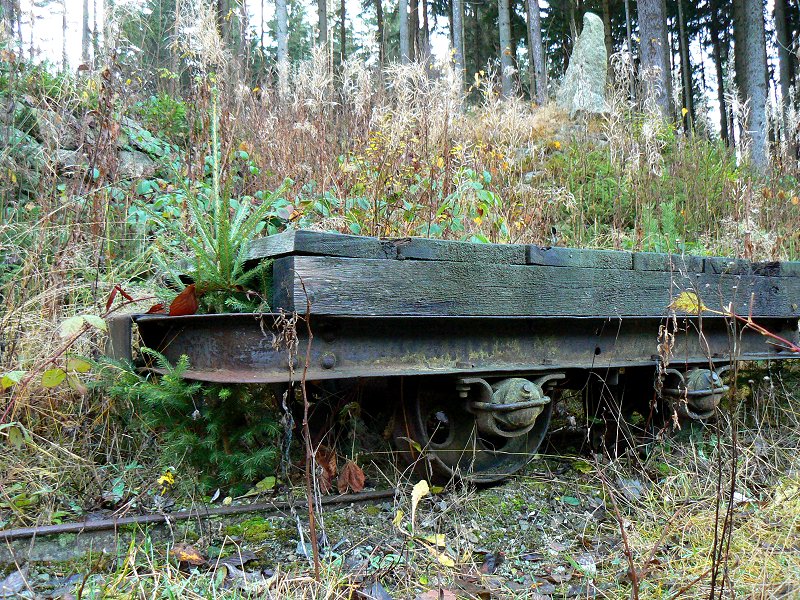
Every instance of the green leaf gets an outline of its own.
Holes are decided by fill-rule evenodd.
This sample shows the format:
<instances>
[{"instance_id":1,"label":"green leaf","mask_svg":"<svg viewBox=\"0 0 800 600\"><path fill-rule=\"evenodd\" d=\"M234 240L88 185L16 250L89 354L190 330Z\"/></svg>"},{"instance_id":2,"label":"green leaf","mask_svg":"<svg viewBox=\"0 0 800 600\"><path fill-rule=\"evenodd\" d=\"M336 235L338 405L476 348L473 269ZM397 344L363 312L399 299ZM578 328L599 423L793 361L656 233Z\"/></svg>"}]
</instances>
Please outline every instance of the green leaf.
<instances>
[{"instance_id":1,"label":"green leaf","mask_svg":"<svg viewBox=\"0 0 800 600\"><path fill-rule=\"evenodd\" d=\"M66 375L65 371L59 368L54 369L49 369L43 373L41 382L43 387L48 388L53 388L61 384L66 379Z\"/></svg>"},{"instance_id":2,"label":"green leaf","mask_svg":"<svg viewBox=\"0 0 800 600\"><path fill-rule=\"evenodd\" d=\"M66 366L66 370L68 371L80 373L88 373L91 369L91 363L85 360L79 358L73 357L67 358Z\"/></svg>"},{"instance_id":3,"label":"green leaf","mask_svg":"<svg viewBox=\"0 0 800 600\"><path fill-rule=\"evenodd\" d=\"M256 483L256 489L260 492L270 490L274 488L276 484L276 478L273 476L269 476Z\"/></svg>"},{"instance_id":4,"label":"green leaf","mask_svg":"<svg viewBox=\"0 0 800 600\"><path fill-rule=\"evenodd\" d=\"M19 427L15 426L11 426L8 430L8 441L14 448L19 449L24 445L25 441L24 435L22 431Z\"/></svg>"},{"instance_id":5,"label":"green leaf","mask_svg":"<svg viewBox=\"0 0 800 600\"><path fill-rule=\"evenodd\" d=\"M59 329L59 333L62 338L67 338L79 333L85 322L83 315L76 315L69 318L62 322Z\"/></svg>"},{"instance_id":6,"label":"green leaf","mask_svg":"<svg viewBox=\"0 0 800 600\"><path fill-rule=\"evenodd\" d=\"M570 496L563 496L562 495L561 500L564 504L567 504L573 506L579 506L580 504L580 500L574 497Z\"/></svg>"},{"instance_id":7,"label":"green leaf","mask_svg":"<svg viewBox=\"0 0 800 600\"><path fill-rule=\"evenodd\" d=\"M4 390L20 382L25 375L26 375L26 371L19 370L7 372L0 377L0 390Z\"/></svg>"},{"instance_id":8,"label":"green leaf","mask_svg":"<svg viewBox=\"0 0 800 600\"><path fill-rule=\"evenodd\" d=\"M82 316L83 318L88 324L97 329L106 332L107 330L107 325L104 319L96 315L88 314Z\"/></svg>"},{"instance_id":9,"label":"green leaf","mask_svg":"<svg viewBox=\"0 0 800 600\"><path fill-rule=\"evenodd\" d=\"M575 460L572 465L575 470L581 473L587 474L593 471L593 465L587 461L583 460Z\"/></svg>"}]
</instances>

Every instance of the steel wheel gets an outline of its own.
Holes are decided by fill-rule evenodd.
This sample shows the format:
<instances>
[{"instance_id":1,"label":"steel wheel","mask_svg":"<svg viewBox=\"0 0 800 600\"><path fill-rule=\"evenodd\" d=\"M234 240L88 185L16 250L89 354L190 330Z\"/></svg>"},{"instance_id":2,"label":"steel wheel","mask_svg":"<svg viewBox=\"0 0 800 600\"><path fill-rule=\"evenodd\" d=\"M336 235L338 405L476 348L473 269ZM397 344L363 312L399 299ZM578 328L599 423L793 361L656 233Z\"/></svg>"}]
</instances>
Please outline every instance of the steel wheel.
<instances>
[{"instance_id":1,"label":"steel wheel","mask_svg":"<svg viewBox=\"0 0 800 600\"><path fill-rule=\"evenodd\" d=\"M523 467L532 459L544 438L552 412L552 401L545 404L530 430L515 437L505 437L480 432L475 413L469 411L464 398L460 397L452 379L423 379L405 391L395 416L395 445L407 462L414 464L420 474L434 481L446 481L456 477L478 483L491 483L503 480Z\"/></svg>"}]
</instances>

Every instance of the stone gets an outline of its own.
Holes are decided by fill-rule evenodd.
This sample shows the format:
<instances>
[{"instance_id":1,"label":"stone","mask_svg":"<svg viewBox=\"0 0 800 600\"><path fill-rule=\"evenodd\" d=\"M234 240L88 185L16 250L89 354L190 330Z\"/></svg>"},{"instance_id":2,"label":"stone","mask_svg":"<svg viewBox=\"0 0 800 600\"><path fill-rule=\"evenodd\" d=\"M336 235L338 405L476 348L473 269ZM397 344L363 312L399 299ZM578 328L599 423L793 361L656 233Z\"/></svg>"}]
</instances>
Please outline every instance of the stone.
<instances>
[{"instance_id":1,"label":"stone","mask_svg":"<svg viewBox=\"0 0 800 600\"><path fill-rule=\"evenodd\" d=\"M119 154L119 159L118 176L123 179L144 179L153 177L156 170L156 163L145 154L138 151L121 151Z\"/></svg>"},{"instance_id":2,"label":"stone","mask_svg":"<svg viewBox=\"0 0 800 600\"><path fill-rule=\"evenodd\" d=\"M586 12L583 29L574 47L566 73L557 94L557 105L573 117L580 111L592 114L604 113L609 109L605 97L608 58L604 38L604 27L601 17L593 13Z\"/></svg>"},{"instance_id":3,"label":"stone","mask_svg":"<svg viewBox=\"0 0 800 600\"><path fill-rule=\"evenodd\" d=\"M77 149L80 141L79 127L76 119L71 115L62 115L52 110L46 109L32 109L36 122L37 136L39 141L48 148L60 148L70 150Z\"/></svg>"},{"instance_id":4,"label":"stone","mask_svg":"<svg viewBox=\"0 0 800 600\"><path fill-rule=\"evenodd\" d=\"M88 159L85 154L79 151L59 148L55 150L54 157L56 166L59 172L67 174L71 174L88 169L89 163Z\"/></svg>"}]
</instances>

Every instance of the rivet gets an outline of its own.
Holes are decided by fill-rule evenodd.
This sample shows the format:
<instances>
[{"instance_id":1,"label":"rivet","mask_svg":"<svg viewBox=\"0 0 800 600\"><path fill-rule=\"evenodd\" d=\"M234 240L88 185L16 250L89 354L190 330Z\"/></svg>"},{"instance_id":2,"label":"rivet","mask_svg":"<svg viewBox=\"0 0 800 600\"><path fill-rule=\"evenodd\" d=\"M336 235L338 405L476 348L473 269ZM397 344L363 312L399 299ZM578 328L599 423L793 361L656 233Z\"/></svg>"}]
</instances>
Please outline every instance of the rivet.
<instances>
[{"instance_id":1,"label":"rivet","mask_svg":"<svg viewBox=\"0 0 800 600\"><path fill-rule=\"evenodd\" d=\"M327 353L322 356L321 360L321 364L322 368L327 369L331 369L335 366L336 362L336 358L334 354L330 353Z\"/></svg>"}]
</instances>

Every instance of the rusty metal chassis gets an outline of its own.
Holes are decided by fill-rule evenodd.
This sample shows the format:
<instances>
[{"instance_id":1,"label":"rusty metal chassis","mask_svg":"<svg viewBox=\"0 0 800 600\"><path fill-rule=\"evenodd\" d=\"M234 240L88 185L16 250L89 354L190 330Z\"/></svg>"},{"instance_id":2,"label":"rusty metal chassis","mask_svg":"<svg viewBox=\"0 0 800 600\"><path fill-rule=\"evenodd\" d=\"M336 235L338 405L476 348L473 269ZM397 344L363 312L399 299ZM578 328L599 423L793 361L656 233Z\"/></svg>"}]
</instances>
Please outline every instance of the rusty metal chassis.
<instances>
[{"instance_id":1,"label":"rusty metal chassis","mask_svg":"<svg viewBox=\"0 0 800 600\"><path fill-rule=\"evenodd\" d=\"M559 371L596 372L623 367L655 367L662 358L658 348L666 332L675 337L669 361L673 368L727 363L733 360L794 359L798 356L766 341L764 337L721 317L638 318L442 317L310 316L312 342L307 356L307 324L301 316L292 327L282 315L268 313L184 316L136 315L111 320L111 356L131 358L132 325L137 328L141 344L163 353L173 364L182 355L187 355L191 366L185 377L196 380L225 383L283 383L301 380L308 355L306 381L404 376L477 375L484 377L539 374ZM758 320L767 329L796 343L798 336L797 319L770 318ZM288 348L285 339L296 340Z\"/></svg>"}]
</instances>

